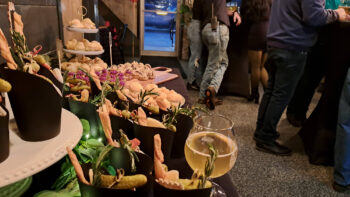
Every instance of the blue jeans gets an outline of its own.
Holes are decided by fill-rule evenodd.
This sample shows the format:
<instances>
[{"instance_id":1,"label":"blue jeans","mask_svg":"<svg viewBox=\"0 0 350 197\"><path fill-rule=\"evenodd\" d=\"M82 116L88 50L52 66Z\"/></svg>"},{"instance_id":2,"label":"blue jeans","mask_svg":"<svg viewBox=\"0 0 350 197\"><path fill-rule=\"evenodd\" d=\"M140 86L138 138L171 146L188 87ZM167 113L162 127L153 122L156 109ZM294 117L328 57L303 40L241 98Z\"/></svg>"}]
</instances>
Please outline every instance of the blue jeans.
<instances>
[{"instance_id":1,"label":"blue jeans","mask_svg":"<svg viewBox=\"0 0 350 197\"><path fill-rule=\"evenodd\" d=\"M282 114L292 97L295 89L301 76L302 76L307 57L307 52L292 51L274 48L268 48L268 57L267 62L270 68L269 73L268 87L266 88L259 108L256 131L254 135L257 140L264 143L273 143L277 138L277 133L276 128Z\"/></svg>"},{"instance_id":2,"label":"blue jeans","mask_svg":"<svg viewBox=\"0 0 350 197\"><path fill-rule=\"evenodd\" d=\"M193 83L196 79L201 80L201 70L202 70L200 62L201 57L202 53L202 48L201 27L201 21L197 20L192 19L192 20L187 29L187 35L190 42L190 47L191 55L189 59L188 65L189 71L187 78L189 83Z\"/></svg>"},{"instance_id":3,"label":"blue jeans","mask_svg":"<svg viewBox=\"0 0 350 197\"><path fill-rule=\"evenodd\" d=\"M228 65L228 58L226 49L227 49L229 38L229 30L227 26L222 24L217 28L217 31L212 31L210 22L202 29L202 38L205 45L207 46L209 54L208 55L208 61L207 66L204 73L200 88L200 95L199 95L201 99L205 98L205 91L209 86L214 88L217 93L219 89L223 78L223 77Z\"/></svg>"},{"instance_id":4,"label":"blue jeans","mask_svg":"<svg viewBox=\"0 0 350 197\"><path fill-rule=\"evenodd\" d=\"M341 185L345 186L350 185L350 69L349 67L347 74L343 87L342 93L340 98L339 105L338 120L336 134L335 150L334 171L334 178L335 182Z\"/></svg>"}]
</instances>

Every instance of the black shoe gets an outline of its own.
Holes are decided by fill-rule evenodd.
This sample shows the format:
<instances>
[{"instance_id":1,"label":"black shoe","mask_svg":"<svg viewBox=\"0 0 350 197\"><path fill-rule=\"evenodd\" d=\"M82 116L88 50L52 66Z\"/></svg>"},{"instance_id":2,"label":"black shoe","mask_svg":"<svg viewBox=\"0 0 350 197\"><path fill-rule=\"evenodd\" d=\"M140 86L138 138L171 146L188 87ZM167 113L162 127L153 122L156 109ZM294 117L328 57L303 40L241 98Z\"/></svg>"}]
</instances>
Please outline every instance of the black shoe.
<instances>
[{"instance_id":1,"label":"black shoe","mask_svg":"<svg viewBox=\"0 0 350 197\"><path fill-rule=\"evenodd\" d=\"M249 101L253 101L253 99L256 104L260 103L259 102L260 97L259 93L258 88L252 88L251 93L251 95L249 95L248 100Z\"/></svg>"},{"instance_id":2,"label":"black shoe","mask_svg":"<svg viewBox=\"0 0 350 197\"><path fill-rule=\"evenodd\" d=\"M253 139L257 142L260 140L254 135L253 134ZM278 132L276 132L276 135L275 135L277 139L280 137L280 133Z\"/></svg>"},{"instance_id":3,"label":"black shoe","mask_svg":"<svg viewBox=\"0 0 350 197\"><path fill-rule=\"evenodd\" d=\"M256 149L260 151L264 152L281 156L287 156L291 155L292 151L288 148L279 144L280 143L275 142L271 143L271 144L259 142L256 142Z\"/></svg>"},{"instance_id":4,"label":"black shoe","mask_svg":"<svg viewBox=\"0 0 350 197\"><path fill-rule=\"evenodd\" d=\"M195 81L191 83L187 83L187 89L194 90L199 90L200 88Z\"/></svg>"},{"instance_id":5,"label":"black shoe","mask_svg":"<svg viewBox=\"0 0 350 197\"><path fill-rule=\"evenodd\" d=\"M345 192L349 192L350 190L350 185L344 186L337 184L339 183L333 182L333 189L338 192L344 193Z\"/></svg>"},{"instance_id":6,"label":"black shoe","mask_svg":"<svg viewBox=\"0 0 350 197\"><path fill-rule=\"evenodd\" d=\"M305 117L303 118L297 118L295 114L287 113L287 119L289 123L296 127L302 127L302 125L306 122L306 118Z\"/></svg>"}]
</instances>

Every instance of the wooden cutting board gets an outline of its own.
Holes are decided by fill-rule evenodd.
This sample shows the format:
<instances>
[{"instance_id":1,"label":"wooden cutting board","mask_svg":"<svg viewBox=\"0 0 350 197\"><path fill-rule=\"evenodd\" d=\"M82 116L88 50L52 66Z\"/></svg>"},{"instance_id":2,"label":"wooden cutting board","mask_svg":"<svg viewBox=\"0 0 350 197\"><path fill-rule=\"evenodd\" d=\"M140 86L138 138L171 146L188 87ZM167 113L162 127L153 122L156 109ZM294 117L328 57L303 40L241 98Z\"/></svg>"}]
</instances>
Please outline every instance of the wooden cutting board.
<instances>
[{"instance_id":1,"label":"wooden cutting board","mask_svg":"<svg viewBox=\"0 0 350 197\"><path fill-rule=\"evenodd\" d=\"M139 82L144 86L148 84L152 84L152 83L157 85L163 83L167 82L171 80L173 80L179 77L177 74L169 73L173 71L172 70L171 68L161 67L154 67L156 68L152 68L152 69L154 73L155 78L153 80L141 81Z\"/></svg>"}]
</instances>

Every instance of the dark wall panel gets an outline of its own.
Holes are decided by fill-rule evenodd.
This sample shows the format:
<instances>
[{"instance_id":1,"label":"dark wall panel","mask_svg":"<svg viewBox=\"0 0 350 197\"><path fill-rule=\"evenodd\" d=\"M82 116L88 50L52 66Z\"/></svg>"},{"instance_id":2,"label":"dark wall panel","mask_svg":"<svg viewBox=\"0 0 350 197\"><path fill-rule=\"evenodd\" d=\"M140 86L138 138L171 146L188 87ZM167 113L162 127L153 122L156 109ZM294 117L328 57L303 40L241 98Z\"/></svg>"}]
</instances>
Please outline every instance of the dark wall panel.
<instances>
[{"instance_id":1,"label":"dark wall panel","mask_svg":"<svg viewBox=\"0 0 350 197\"><path fill-rule=\"evenodd\" d=\"M59 36L57 11L56 4L56 0L38 0L32 1L21 0L17 1L14 1L16 10L22 17L24 25L24 34L26 35L27 43L30 49L34 47L39 44L43 46L43 52L47 52L56 48L56 40ZM7 14L7 1L0 0L0 27L3 31L10 45L12 44L11 42L9 30L9 24ZM0 62L3 62L3 59L0 59Z\"/></svg>"}]
</instances>

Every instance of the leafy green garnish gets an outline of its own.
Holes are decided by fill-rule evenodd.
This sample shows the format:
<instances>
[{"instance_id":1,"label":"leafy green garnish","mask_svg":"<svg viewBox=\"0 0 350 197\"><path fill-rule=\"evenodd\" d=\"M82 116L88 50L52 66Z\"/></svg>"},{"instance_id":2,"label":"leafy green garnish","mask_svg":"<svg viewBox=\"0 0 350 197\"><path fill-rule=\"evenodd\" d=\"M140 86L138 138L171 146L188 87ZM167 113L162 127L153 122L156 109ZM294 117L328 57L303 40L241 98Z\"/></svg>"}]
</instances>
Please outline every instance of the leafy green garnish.
<instances>
[{"instance_id":1,"label":"leafy green garnish","mask_svg":"<svg viewBox=\"0 0 350 197\"><path fill-rule=\"evenodd\" d=\"M93 169L92 167L94 173L93 178L93 185L98 186L100 182L100 177L102 173L101 170L101 164L108 154L113 148L113 146L109 145L108 145L104 147L100 153L96 161L93 165Z\"/></svg>"},{"instance_id":2,"label":"leafy green garnish","mask_svg":"<svg viewBox=\"0 0 350 197\"><path fill-rule=\"evenodd\" d=\"M95 139L89 139L85 141L81 140L78 145L74 148L74 151L80 163L86 164L90 163L94 163L102 150L104 148L104 144L101 142ZM76 178L76 174L73 166L67 156L65 161L61 167L61 174L52 186L52 189L59 190L61 189Z\"/></svg>"},{"instance_id":3,"label":"leafy green garnish","mask_svg":"<svg viewBox=\"0 0 350 197\"><path fill-rule=\"evenodd\" d=\"M120 128L119 132L120 136L121 136L119 140L120 143L122 148L126 149L128 151L131 161L131 172L136 172L136 166L135 159L138 163L139 161L139 159L137 155L133 149L132 150L132 146L126 134Z\"/></svg>"},{"instance_id":4,"label":"leafy green garnish","mask_svg":"<svg viewBox=\"0 0 350 197\"><path fill-rule=\"evenodd\" d=\"M216 148L211 144L208 144L208 148L209 150L210 156L206 162L205 166L205 170L204 174L201 178L200 185L199 183L199 188L205 188L205 183L206 185L207 180L210 176L212 173L214 169L214 164L217 158L218 153Z\"/></svg>"},{"instance_id":5,"label":"leafy green garnish","mask_svg":"<svg viewBox=\"0 0 350 197\"><path fill-rule=\"evenodd\" d=\"M159 94L155 92L152 91L155 89L150 89L152 90L148 90L142 91L140 92L138 97L139 103L140 105L144 105L144 103L150 98L146 98L146 96L153 96L151 95L159 96Z\"/></svg>"},{"instance_id":6,"label":"leafy green garnish","mask_svg":"<svg viewBox=\"0 0 350 197\"><path fill-rule=\"evenodd\" d=\"M102 87L102 91L91 100L90 103L92 104L101 106L104 102L104 100L109 94L113 92L113 89L106 83L104 83Z\"/></svg>"}]
</instances>

